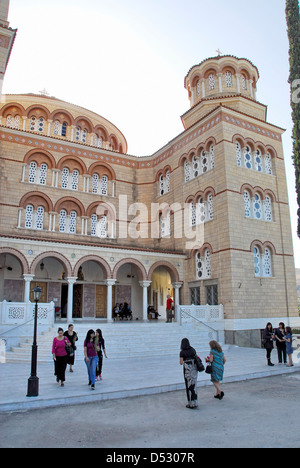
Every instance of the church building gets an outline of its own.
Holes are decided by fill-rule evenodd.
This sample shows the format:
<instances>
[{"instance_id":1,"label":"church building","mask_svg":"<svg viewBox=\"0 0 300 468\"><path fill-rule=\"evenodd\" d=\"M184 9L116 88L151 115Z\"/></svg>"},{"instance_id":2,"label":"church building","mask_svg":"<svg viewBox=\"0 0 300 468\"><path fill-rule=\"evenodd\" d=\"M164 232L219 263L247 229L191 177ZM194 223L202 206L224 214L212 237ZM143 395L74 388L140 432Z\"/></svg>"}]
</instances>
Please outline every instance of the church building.
<instances>
[{"instance_id":1,"label":"church building","mask_svg":"<svg viewBox=\"0 0 300 468\"><path fill-rule=\"evenodd\" d=\"M190 107L182 117L183 132L151 156L130 156L127 151L127 141L121 130L105 118L89 110L44 94L2 95L0 105L0 301L25 302L32 300L32 289L38 284L42 289L41 303L54 301L57 315L70 321L101 319L112 320L112 308L115 303L129 302L135 319L148 321L148 306L152 305L165 321L167 294L172 295L176 306L176 320L180 321L180 305L223 305L225 342L238 344L271 321L276 326L281 319L292 325L299 325L292 239L282 140L285 130L267 121L267 106L257 101L258 69L249 59L228 55L209 58L189 69L184 81ZM3 77L16 32L7 23L8 0L0 5L0 72Z\"/></svg>"}]
</instances>

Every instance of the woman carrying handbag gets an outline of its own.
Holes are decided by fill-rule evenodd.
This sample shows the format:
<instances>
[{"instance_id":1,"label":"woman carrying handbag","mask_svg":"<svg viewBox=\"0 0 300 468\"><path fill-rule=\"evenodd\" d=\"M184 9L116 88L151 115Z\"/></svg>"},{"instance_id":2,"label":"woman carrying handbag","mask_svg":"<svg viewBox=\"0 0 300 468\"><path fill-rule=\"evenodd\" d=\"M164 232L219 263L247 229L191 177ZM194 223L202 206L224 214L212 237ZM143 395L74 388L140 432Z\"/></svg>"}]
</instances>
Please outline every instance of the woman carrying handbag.
<instances>
[{"instance_id":1,"label":"woman carrying handbag","mask_svg":"<svg viewBox=\"0 0 300 468\"><path fill-rule=\"evenodd\" d=\"M65 377L65 370L66 372L68 354L66 348L67 347L71 348L71 344L68 339L64 336L64 332L62 328L58 328L58 336L54 338L52 346L52 353L54 362L56 379L58 383L61 382L61 386L64 387Z\"/></svg>"},{"instance_id":2,"label":"woman carrying handbag","mask_svg":"<svg viewBox=\"0 0 300 468\"><path fill-rule=\"evenodd\" d=\"M186 407L190 409L197 409L198 407L197 384L198 372L196 360L196 356L197 354L195 350L190 344L188 339L184 338L181 343L180 359L180 363L183 367L184 378L188 403Z\"/></svg>"}]
</instances>

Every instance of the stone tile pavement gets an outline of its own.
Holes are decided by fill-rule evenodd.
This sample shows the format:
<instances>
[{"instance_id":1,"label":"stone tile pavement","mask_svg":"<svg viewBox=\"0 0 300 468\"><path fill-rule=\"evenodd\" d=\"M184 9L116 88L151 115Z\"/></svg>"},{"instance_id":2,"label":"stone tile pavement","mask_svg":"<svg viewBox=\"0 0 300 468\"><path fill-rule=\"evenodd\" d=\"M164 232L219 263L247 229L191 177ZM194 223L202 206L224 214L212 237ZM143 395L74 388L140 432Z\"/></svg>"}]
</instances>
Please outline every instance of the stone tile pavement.
<instances>
[{"instance_id":1,"label":"stone tile pavement","mask_svg":"<svg viewBox=\"0 0 300 468\"><path fill-rule=\"evenodd\" d=\"M37 373L39 380L39 397L26 397L27 389L27 381L30 375L31 363L23 364L0 364L0 412L25 411L32 409L55 407L131 397L139 395L148 395L184 389L183 372L182 368L179 364L179 356L140 356L137 349L137 357L128 359L104 359L103 368L103 380L96 383L96 388L93 392L88 385L87 373L85 364L81 358L76 360L73 374L67 371L65 386L61 387L56 382L53 371L53 363L38 363ZM265 350L233 347L228 345L224 349L227 360L224 378L224 383L240 381L296 372L300 372L300 366L297 362L294 367L288 368L284 365L278 365L276 352L274 349L272 358L275 366L271 367L266 366ZM210 378L207 374L202 373L198 375L198 387L211 385ZM203 360L206 356L200 355Z\"/></svg>"}]
</instances>

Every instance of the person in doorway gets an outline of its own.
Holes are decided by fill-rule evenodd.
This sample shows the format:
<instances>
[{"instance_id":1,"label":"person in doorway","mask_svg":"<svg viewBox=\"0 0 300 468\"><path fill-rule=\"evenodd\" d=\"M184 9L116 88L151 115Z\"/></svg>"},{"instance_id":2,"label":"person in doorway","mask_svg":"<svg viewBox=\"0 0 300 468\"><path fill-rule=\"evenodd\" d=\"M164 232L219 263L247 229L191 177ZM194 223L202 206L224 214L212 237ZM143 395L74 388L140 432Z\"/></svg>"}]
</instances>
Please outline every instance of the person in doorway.
<instances>
[{"instance_id":1,"label":"person in doorway","mask_svg":"<svg viewBox=\"0 0 300 468\"><path fill-rule=\"evenodd\" d=\"M166 316L167 318L166 323L171 323L172 321L172 314L173 304L173 300L169 294L167 295L166 312Z\"/></svg>"},{"instance_id":2,"label":"person in doorway","mask_svg":"<svg viewBox=\"0 0 300 468\"><path fill-rule=\"evenodd\" d=\"M263 343L266 350L266 354L268 366L274 366L274 365L271 361L271 354L274 347L274 342L275 336L272 325L269 321L263 333Z\"/></svg>"},{"instance_id":3,"label":"person in doorway","mask_svg":"<svg viewBox=\"0 0 300 468\"><path fill-rule=\"evenodd\" d=\"M74 353L73 356L68 355L67 359L67 363L70 367L69 371L72 373L73 373L73 367L75 360L75 352L77 348L75 343L78 341L78 336L76 332L74 332L74 326L73 324L69 324L68 329L64 334L64 336L68 339L71 344Z\"/></svg>"},{"instance_id":4,"label":"person in doorway","mask_svg":"<svg viewBox=\"0 0 300 468\"><path fill-rule=\"evenodd\" d=\"M96 348L98 356L98 362L96 370L96 382L98 379L102 380L102 374L103 358L103 354L104 353L106 359L108 357L107 356L105 348L105 341L103 337L101 329L97 329L96 332ZM103 351L104 352L102 354L102 349Z\"/></svg>"},{"instance_id":5,"label":"person in doorway","mask_svg":"<svg viewBox=\"0 0 300 468\"><path fill-rule=\"evenodd\" d=\"M84 353L85 361L87 368L88 375L89 381L88 385L90 385L92 390L95 390L96 369L97 367L98 361L97 346L95 346L95 334L94 330L89 330L87 333L86 338L84 342Z\"/></svg>"},{"instance_id":6,"label":"person in doorway","mask_svg":"<svg viewBox=\"0 0 300 468\"><path fill-rule=\"evenodd\" d=\"M197 384L198 372L195 359L196 351L190 344L189 339L185 338L181 340L180 363L183 367L184 378L188 403L186 407L190 409L195 409L198 407Z\"/></svg>"},{"instance_id":7,"label":"person in doorway","mask_svg":"<svg viewBox=\"0 0 300 468\"><path fill-rule=\"evenodd\" d=\"M52 349L52 353L54 362L56 379L58 383L61 382L61 386L64 387L65 377L65 373L67 365L67 355L66 346L71 346L71 344L67 337L64 336L64 332L62 328L58 328L58 336L53 339Z\"/></svg>"},{"instance_id":8,"label":"person in doorway","mask_svg":"<svg viewBox=\"0 0 300 468\"><path fill-rule=\"evenodd\" d=\"M291 367L294 365L293 362L292 358L293 352L292 335L292 331L290 327L286 327L285 330L286 335L285 335L284 339L286 343L286 351L289 359L289 363L287 366L287 367Z\"/></svg>"},{"instance_id":9,"label":"person in doorway","mask_svg":"<svg viewBox=\"0 0 300 468\"><path fill-rule=\"evenodd\" d=\"M220 345L217 341L212 340L209 344L210 346L210 356L205 361L211 363L212 369L211 380L216 389L216 394L214 398L222 400L224 396L224 392L221 389L221 383L223 380L224 370L224 366L226 362L225 356Z\"/></svg>"},{"instance_id":10,"label":"person in doorway","mask_svg":"<svg viewBox=\"0 0 300 468\"><path fill-rule=\"evenodd\" d=\"M278 356L278 364L282 364L283 361L285 365L287 362L286 343L284 339L285 335L285 326L283 322L279 322L279 327L275 330L275 334L276 344Z\"/></svg>"}]
</instances>

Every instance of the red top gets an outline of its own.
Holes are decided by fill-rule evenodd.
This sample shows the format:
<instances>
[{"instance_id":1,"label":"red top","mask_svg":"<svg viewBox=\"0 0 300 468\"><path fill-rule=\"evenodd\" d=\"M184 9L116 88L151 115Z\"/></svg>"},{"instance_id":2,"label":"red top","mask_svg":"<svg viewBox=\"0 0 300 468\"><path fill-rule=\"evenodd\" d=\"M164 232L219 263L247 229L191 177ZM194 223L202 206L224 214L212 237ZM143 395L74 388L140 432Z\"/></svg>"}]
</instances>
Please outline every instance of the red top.
<instances>
[{"instance_id":1,"label":"red top","mask_svg":"<svg viewBox=\"0 0 300 468\"><path fill-rule=\"evenodd\" d=\"M167 310L171 310L173 301L172 298L168 298L167 301Z\"/></svg>"},{"instance_id":2,"label":"red top","mask_svg":"<svg viewBox=\"0 0 300 468\"><path fill-rule=\"evenodd\" d=\"M66 356L67 354L66 349L65 351L66 341L69 343L70 343L69 341L65 336L63 340L59 340L55 337L53 341L52 350L52 354L55 354L55 356L60 356L58 357Z\"/></svg>"}]
</instances>

